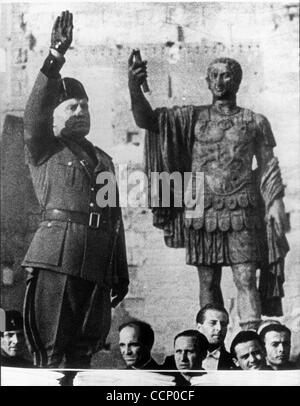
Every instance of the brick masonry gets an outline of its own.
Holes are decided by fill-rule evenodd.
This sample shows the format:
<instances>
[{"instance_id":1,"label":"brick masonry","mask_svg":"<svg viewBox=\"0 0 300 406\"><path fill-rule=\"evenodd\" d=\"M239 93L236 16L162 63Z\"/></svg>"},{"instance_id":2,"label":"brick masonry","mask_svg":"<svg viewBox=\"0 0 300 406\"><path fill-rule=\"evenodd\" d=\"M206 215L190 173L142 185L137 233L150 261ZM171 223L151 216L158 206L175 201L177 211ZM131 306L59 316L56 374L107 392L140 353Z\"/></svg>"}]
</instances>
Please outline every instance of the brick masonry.
<instances>
[{"instance_id":1,"label":"brick masonry","mask_svg":"<svg viewBox=\"0 0 300 406\"><path fill-rule=\"evenodd\" d=\"M299 111L298 44L299 6L288 3L245 3L241 4L215 3L74 3L70 9L74 14L74 40L62 72L64 76L75 76L85 84L90 100L92 123L90 140L109 152L117 163L127 163L130 171L141 168L143 153L143 132L134 125L127 88L127 60L132 47L140 47L142 55L148 62L149 85L151 89L149 99L153 107L189 104L205 104L210 102L210 95L205 82L206 67L211 60L219 56L229 56L235 58L242 64L244 75L238 98L239 104L266 115L270 119L277 143L275 151L280 160L286 191L285 204L290 215L291 229L288 235L291 250L287 257L284 307L285 315L282 319L293 331L293 355L300 353L300 280L298 276L300 215L299 198ZM94 367L116 367L122 365L118 354L116 329L119 323L133 316L146 320L153 325L156 335L154 353L159 362L172 348L172 338L178 330L193 327L198 307L198 278L195 269L185 265L185 250L171 250L164 246L161 232L152 226L151 213L143 207L124 209L128 256L131 279L130 292L121 306L113 312L113 321L107 349L94 357ZM0 121L2 129L7 114L22 117L25 103L37 72L48 50L51 29L55 16L62 11L52 4L10 3L0 7L2 56L0 67ZM21 133L4 132L2 142L2 192L5 210L2 210L4 251L1 267L10 266L14 272L14 285L3 287L2 307L22 308L25 278L18 265L36 227L38 209L35 204L29 179L23 182L18 182L25 170L22 154ZM235 292L230 269L224 269L222 283L226 305L231 311L231 323L227 345L236 329ZM17 158L17 166L10 163L12 158Z\"/></svg>"}]
</instances>

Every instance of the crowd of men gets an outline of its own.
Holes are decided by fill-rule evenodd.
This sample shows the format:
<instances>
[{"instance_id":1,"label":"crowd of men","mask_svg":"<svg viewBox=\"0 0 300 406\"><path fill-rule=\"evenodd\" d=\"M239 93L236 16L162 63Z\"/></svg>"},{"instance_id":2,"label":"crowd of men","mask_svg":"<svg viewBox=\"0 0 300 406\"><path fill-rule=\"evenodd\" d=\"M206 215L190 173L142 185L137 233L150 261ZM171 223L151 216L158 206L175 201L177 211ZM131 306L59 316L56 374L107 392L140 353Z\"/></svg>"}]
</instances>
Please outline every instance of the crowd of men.
<instances>
[{"instance_id":1,"label":"crowd of men","mask_svg":"<svg viewBox=\"0 0 300 406\"><path fill-rule=\"evenodd\" d=\"M144 321L133 319L119 326L119 347L126 369L147 370L173 375L177 386L189 385L192 376L199 376L209 370L288 370L297 369L297 364L290 361L291 339L291 330L276 320L268 320L263 322L258 330L242 330L235 335L231 343L229 353L224 344L227 333L229 318L228 312L224 307L208 304L199 311L196 317L196 328L179 332L174 338L173 347L173 354L166 356L163 363L159 364L152 356L152 349L156 338L152 327ZM22 316L18 311L6 311L6 324L5 331L1 333L1 366L33 367L33 363L26 357L26 349L24 337Z\"/></svg>"},{"instance_id":2,"label":"crowd of men","mask_svg":"<svg viewBox=\"0 0 300 406\"><path fill-rule=\"evenodd\" d=\"M128 369L167 370L174 372L177 385L188 385L191 377L202 373L206 370L289 370L297 368L296 363L290 362L291 338L291 331L285 326L274 320L264 321L258 331L250 330L243 330L237 333L231 343L229 353L226 349L224 342L226 337L229 320L229 315L224 307L208 304L199 311L196 318L196 328L183 331L177 334L174 339L173 354L166 357L162 365L158 365L150 353L154 342L154 332L149 324L138 320L134 320L120 326L119 331L119 344L122 357ZM181 373L175 373L176 369Z\"/></svg>"}]
</instances>

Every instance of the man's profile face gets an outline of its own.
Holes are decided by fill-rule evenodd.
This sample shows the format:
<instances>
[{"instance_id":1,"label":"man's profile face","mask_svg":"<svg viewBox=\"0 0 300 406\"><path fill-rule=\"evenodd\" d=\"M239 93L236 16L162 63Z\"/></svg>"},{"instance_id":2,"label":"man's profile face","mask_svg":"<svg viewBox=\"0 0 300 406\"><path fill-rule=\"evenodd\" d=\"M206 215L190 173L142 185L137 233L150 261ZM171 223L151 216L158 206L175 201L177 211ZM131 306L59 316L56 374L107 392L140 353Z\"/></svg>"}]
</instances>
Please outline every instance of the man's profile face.
<instances>
[{"instance_id":1,"label":"man's profile face","mask_svg":"<svg viewBox=\"0 0 300 406\"><path fill-rule=\"evenodd\" d=\"M177 369L183 372L186 370L196 370L201 368L202 364L202 359L200 354L199 349L197 349L195 344L197 340L193 337L185 336L181 336L176 339L174 346L174 353L175 361Z\"/></svg>"},{"instance_id":2,"label":"man's profile face","mask_svg":"<svg viewBox=\"0 0 300 406\"><path fill-rule=\"evenodd\" d=\"M216 62L210 67L208 71L207 80L208 86L213 95L217 99L222 99L232 94L236 94L238 89L237 85L236 80L233 73L230 69L227 63Z\"/></svg>"},{"instance_id":3,"label":"man's profile face","mask_svg":"<svg viewBox=\"0 0 300 406\"><path fill-rule=\"evenodd\" d=\"M288 332L282 331L284 332L268 331L265 336L265 345L267 356L268 363L275 366L279 366L283 365L289 361L290 352L291 346L290 336Z\"/></svg>"},{"instance_id":4,"label":"man's profile face","mask_svg":"<svg viewBox=\"0 0 300 406\"><path fill-rule=\"evenodd\" d=\"M13 331L6 331L4 332L2 337L1 338L1 348L7 356L11 357L15 357L22 356L24 352L24 344L25 346L24 334L22 330L15 330Z\"/></svg>"},{"instance_id":5,"label":"man's profile face","mask_svg":"<svg viewBox=\"0 0 300 406\"><path fill-rule=\"evenodd\" d=\"M205 335L207 339L210 344L221 345L224 341L227 333L228 319L227 315L224 312L216 310L210 309L205 312L203 324L197 323L197 327L200 332Z\"/></svg>"},{"instance_id":6,"label":"man's profile face","mask_svg":"<svg viewBox=\"0 0 300 406\"><path fill-rule=\"evenodd\" d=\"M56 136L60 135L61 132L64 128L64 134L66 134L78 138L85 137L89 133L90 129L90 116L88 102L87 98L81 99L74 98L66 100L58 105L54 111L53 118L53 129Z\"/></svg>"},{"instance_id":7,"label":"man's profile face","mask_svg":"<svg viewBox=\"0 0 300 406\"><path fill-rule=\"evenodd\" d=\"M237 363L239 367L244 370L260 370L265 364L265 354L263 349L260 344L257 340L251 340L247 342L240 343L235 346L235 350Z\"/></svg>"},{"instance_id":8,"label":"man's profile face","mask_svg":"<svg viewBox=\"0 0 300 406\"><path fill-rule=\"evenodd\" d=\"M140 337L139 328L136 326L126 326L120 331L119 336L119 346L121 354L125 362L126 366L131 367L138 368L144 364L149 359L150 355L148 350L142 342L141 344Z\"/></svg>"}]
</instances>

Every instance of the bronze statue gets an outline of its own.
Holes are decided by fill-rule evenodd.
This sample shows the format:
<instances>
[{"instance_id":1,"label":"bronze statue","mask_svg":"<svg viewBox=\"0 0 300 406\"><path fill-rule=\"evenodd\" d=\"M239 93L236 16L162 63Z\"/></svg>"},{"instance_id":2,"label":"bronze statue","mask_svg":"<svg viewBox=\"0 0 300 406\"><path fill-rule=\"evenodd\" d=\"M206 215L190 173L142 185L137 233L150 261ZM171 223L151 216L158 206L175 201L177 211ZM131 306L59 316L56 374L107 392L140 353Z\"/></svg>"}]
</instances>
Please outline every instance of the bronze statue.
<instances>
[{"instance_id":1,"label":"bronze statue","mask_svg":"<svg viewBox=\"0 0 300 406\"><path fill-rule=\"evenodd\" d=\"M164 230L165 243L170 247L186 247L186 263L197 267L200 284L200 307L209 303L224 305L220 286L222 266L231 266L237 291L237 309L241 327L245 329L256 328L261 319L261 314L282 315L281 299L283 295L284 269L284 258L289 248L285 235L285 211L283 201L284 191L278 161L273 152L276 143L268 120L262 115L238 106L235 99L242 79L242 68L238 62L229 58L217 58L208 67L206 80L212 95L212 105L207 105L152 109L140 88L147 76L147 62L134 60L135 50L129 58L129 87L134 118L139 127L146 129L145 148L145 169L148 176L154 171L183 172L204 172L204 212L196 218L187 218L185 208L153 207L154 225ZM256 285L256 271L261 268L259 289ZM257 169L252 171L252 161L255 156L257 161Z\"/></svg>"}]
</instances>

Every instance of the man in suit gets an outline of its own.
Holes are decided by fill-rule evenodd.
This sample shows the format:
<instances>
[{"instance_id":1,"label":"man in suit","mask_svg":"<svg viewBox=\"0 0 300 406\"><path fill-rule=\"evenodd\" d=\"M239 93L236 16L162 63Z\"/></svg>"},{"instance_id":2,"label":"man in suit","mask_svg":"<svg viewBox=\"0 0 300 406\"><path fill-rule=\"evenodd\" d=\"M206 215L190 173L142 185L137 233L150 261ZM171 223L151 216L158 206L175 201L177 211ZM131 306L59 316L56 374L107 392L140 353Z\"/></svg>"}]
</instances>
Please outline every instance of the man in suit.
<instances>
[{"instance_id":1,"label":"man in suit","mask_svg":"<svg viewBox=\"0 0 300 406\"><path fill-rule=\"evenodd\" d=\"M267 364L271 366L272 369L277 370L292 370L297 368L295 363L294 363L289 360L290 356L291 344L291 330L284 325L278 324L270 324L262 329L259 335L264 344L266 352Z\"/></svg>"},{"instance_id":2,"label":"man in suit","mask_svg":"<svg viewBox=\"0 0 300 406\"><path fill-rule=\"evenodd\" d=\"M148 323L138 320L134 320L123 324L119 327L119 346L122 357L126 365L127 369L157 370L161 368L151 355L151 351L154 343L154 333L152 327Z\"/></svg>"},{"instance_id":3,"label":"man in suit","mask_svg":"<svg viewBox=\"0 0 300 406\"><path fill-rule=\"evenodd\" d=\"M26 348L25 343L23 325L23 320L22 316L19 311L13 310L9 310L5 312L5 330L1 334L1 366L10 367L16 367L20 368L29 367L33 367L33 363L24 357Z\"/></svg>"},{"instance_id":4,"label":"man in suit","mask_svg":"<svg viewBox=\"0 0 300 406\"><path fill-rule=\"evenodd\" d=\"M203 368L207 370L223 370L236 369L231 355L225 348L224 341L226 337L229 320L229 315L225 308L222 306L211 304L207 304L199 311L196 318L197 328L201 333L205 335L209 343L208 353L202 364Z\"/></svg>"},{"instance_id":5,"label":"man in suit","mask_svg":"<svg viewBox=\"0 0 300 406\"><path fill-rule=\"evenodd\" d=\"M22 265L30 271L25 300L25 331L28 344L36 365L42 367L89 368L92 355L103 347L110 328L111 308L117 305L125 296L128 290L128 274L124 233L121 211L116 202L104 204L101 198L101 189L97 179L100 174L108 174L114 180L114 166L111 158L102 150L93 146L86 138L90 129L90 119L88 97L82 84L74 78L61 78L59 71L65 62L64 55L72 43L73 15L67 11L57 18L52 30L50 51L39 73L27 103L24 115L25 141L25 155L30 171L36 195L43 212L42 220L29 248ZM116 182L114 186L117 195Z\"/></svg>"},{"instance_id":6,"label":"man in suit","mask_svg":"<svg viewBox=\"0 0 300 406\"><path fill-rule=\"evenodd\" d=\"M203 370L202 363L206 356L208 348L208 342L205 336L196 330L185 330L175 336L174 343L174 357L175 361L176 369L180 371L175 377L176 386L188 386L191 384L190 381L193 376L197 376L202 375L202 373L196 372L191 372L191 370Z\"/></svg>"}]
</instances>

